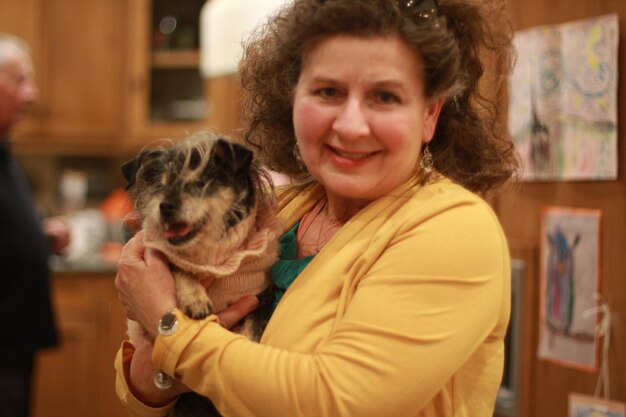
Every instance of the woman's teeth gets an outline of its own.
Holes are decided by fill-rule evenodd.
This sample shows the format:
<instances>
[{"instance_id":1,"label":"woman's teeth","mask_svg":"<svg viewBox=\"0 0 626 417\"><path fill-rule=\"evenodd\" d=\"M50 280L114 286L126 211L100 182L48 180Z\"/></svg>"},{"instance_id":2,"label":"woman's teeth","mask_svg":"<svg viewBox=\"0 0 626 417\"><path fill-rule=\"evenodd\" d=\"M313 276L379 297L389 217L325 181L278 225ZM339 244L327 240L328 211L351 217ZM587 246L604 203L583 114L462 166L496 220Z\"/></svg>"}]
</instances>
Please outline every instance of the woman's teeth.
<instances>
[{"instance_id":1,"label":"woman's teeth","mask_svg":"<svg viewBox=\"0 0 626 417\"><path fill-rule=\"evenodd\" d=\"M342 157L349 159L359 159L364 158L373 154L373 152L365 153L350 153L341 151L337 149L333 149L335 153Z\"/></svg>"}]
</instances>

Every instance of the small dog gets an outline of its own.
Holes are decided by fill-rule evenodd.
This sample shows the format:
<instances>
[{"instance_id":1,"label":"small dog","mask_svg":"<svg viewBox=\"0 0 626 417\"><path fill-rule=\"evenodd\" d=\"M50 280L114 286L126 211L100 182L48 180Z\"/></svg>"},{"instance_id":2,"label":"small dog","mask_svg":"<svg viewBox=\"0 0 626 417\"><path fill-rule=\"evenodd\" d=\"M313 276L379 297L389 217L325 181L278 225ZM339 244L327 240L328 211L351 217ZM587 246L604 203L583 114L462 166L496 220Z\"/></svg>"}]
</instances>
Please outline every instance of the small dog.
<instances>
[{"instance_id":1,"label":"small dog","mask_svg":"<svg viewBox=\"0 0 626 417\"><path fill-rule=\"evenodd\" d=\"M176 284L177 296L181 310L193 319L202 319L225 308L247 294L260 295L261 306L244 320L241 333L253 340L259 340L271 312L272 294L268 270L277 258L279 237L283 230L275 214L275 203L269 177L253 160L253 154L248 148L208 132L198 132L175 143L144 150L135 158L123 164L122 172L128 182L127 189L142 222L145 246L161 251L169 261ZM132 343L137 331L143 331L136 322L129 321L129 336ZM200 280L209 277L216 278L206 290ZM197 404L194 412L185 411L186 415L216 415L198 412Z\"/></svg>"}]
</instances>

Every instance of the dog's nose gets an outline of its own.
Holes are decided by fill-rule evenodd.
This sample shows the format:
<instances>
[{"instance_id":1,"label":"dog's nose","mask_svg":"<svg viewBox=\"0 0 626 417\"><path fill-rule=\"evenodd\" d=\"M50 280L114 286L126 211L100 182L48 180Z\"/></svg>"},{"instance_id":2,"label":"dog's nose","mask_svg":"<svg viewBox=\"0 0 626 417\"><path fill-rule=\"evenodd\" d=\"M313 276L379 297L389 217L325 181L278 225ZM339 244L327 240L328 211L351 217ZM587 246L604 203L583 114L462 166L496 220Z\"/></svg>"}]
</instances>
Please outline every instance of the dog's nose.
<instances>
[{"instance_id":1,"label":"dog's nose","mask_svg":"<svg viewBox=\"0 0 626 417\"><path fill-rule=\"evenodd\" d=\"M176 204L174 202L168 201L167 200L160 203L159 208L161 215L165 218L169 218L173 216L175 212L176 208Z\"/></svg>"}]
</instances>

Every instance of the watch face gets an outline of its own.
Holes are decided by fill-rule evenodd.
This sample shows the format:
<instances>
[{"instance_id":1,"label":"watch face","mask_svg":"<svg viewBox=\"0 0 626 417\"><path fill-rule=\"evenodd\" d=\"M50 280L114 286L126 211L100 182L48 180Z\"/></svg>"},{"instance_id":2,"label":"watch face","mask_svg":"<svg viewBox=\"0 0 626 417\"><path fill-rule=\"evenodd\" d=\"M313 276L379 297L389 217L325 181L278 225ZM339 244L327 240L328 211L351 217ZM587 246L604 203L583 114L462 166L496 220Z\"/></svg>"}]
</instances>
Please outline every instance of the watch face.
<instances>
[{"instance_id":1,"label":"watch face","mask_svg":"<svg viewBox=\"0 0 626 417\"><path fill-rule=\"evenodd\" d=\"M166 390L172 387L173 383L173 378L166 374L160 370L156 370L153 375L153 382L156 387L163 390Z\"/></svg>"},{"instance_id":2,"label":"watch face","mask_svg":"<svg viewBox=\"0 0 626 417\"><path fill-rule=\"evenodd\" d=\"M176 322L176 317L173 313L169 312L162 317L161 322L161 326L164 330L172 328Z\"/></svg>"},{"instance_id":3,"label":"watch face","mask_svg":"<svg viewBox=\"0 0 626 417\"><path fill-rule=\"evenodd\" d=\"M178 322L175 313L170 311L163 316L160 321L158 330L161 335L167 336L173 334L177 330L178 326Z\"/></svg>"}]
</instances>

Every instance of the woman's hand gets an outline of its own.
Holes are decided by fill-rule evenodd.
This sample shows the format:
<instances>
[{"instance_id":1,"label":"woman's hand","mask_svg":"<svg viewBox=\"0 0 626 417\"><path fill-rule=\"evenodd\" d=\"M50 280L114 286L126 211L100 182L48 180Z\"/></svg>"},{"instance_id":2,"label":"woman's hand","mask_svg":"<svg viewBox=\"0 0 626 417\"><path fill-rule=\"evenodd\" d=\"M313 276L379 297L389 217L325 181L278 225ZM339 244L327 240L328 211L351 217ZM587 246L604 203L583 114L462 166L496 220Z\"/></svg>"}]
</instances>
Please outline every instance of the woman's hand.
<instances>
[{"instance_id":1,"label":"woman's hand","mask_svg":"<svg viewBox=\"0 0 626 417\"><path fill-rule=\"evenodd\" d=\"M139 322L153 339L156 337L159 319L167 312L177 306L175 283L167 263L163 255L154 250L145 248L143 244L143 232L139 232L124 246L118 264L118 271L115 283L121 303L128 318Z\"/></svg>"},{"instance_id":2,"label":"woman's hand","mask_svg":"<svg viewBox=\"0 0 626 417\"><path fill-rule=\"evenodd\" d=\"M127 317L140 323L147 333L134 341L135 349L130 364L128 385L135 396L147 405L154 406L161 406L169 403L182 393L190 390L177 380L170 389L164 390L159 389L154 385L153 376L156 369L152 362L153 341L157 334L158 322L165 313L177 305L175 283L165 258L158 252L147 248L143 245L143 232L138 232L124 247L118 263L118 272L115 282L119 298ZM257 308L259 302L256 296L246 296L241 299L218 314L219 323L224 327L229 329ZM204 285L209 286L212 280L205 280Z\"/></svg>"},{"instance_id":3,"label":"woman's hand","mask_svg":"<svg viewBox=\"0 0 626 417\"><path fill-rule=\"evenodd\" d=\"M255 296L251 295L247 295L238 300L236 303L226 308L217 314L220 323L223 327L232 331L237 332L236 325L244 318L255 310L259 305L259 299Z\"/></svg>"},{"instance_id":4,"label":"woman's hand","mask_svg":"<svg viewBox=\"0 0 626 417\"><path fill-rule=\"evenodd\" d=\"M233 304L221 311L216 313L220 324L225 328L233 331L234 332L238 332L235 326L249 314L253 312L259 305L259 298L253 295L246 295ZM207 289L214 281L215 277L210 277L200 280L201 284Z\"/></svg>"}]
</instances>

